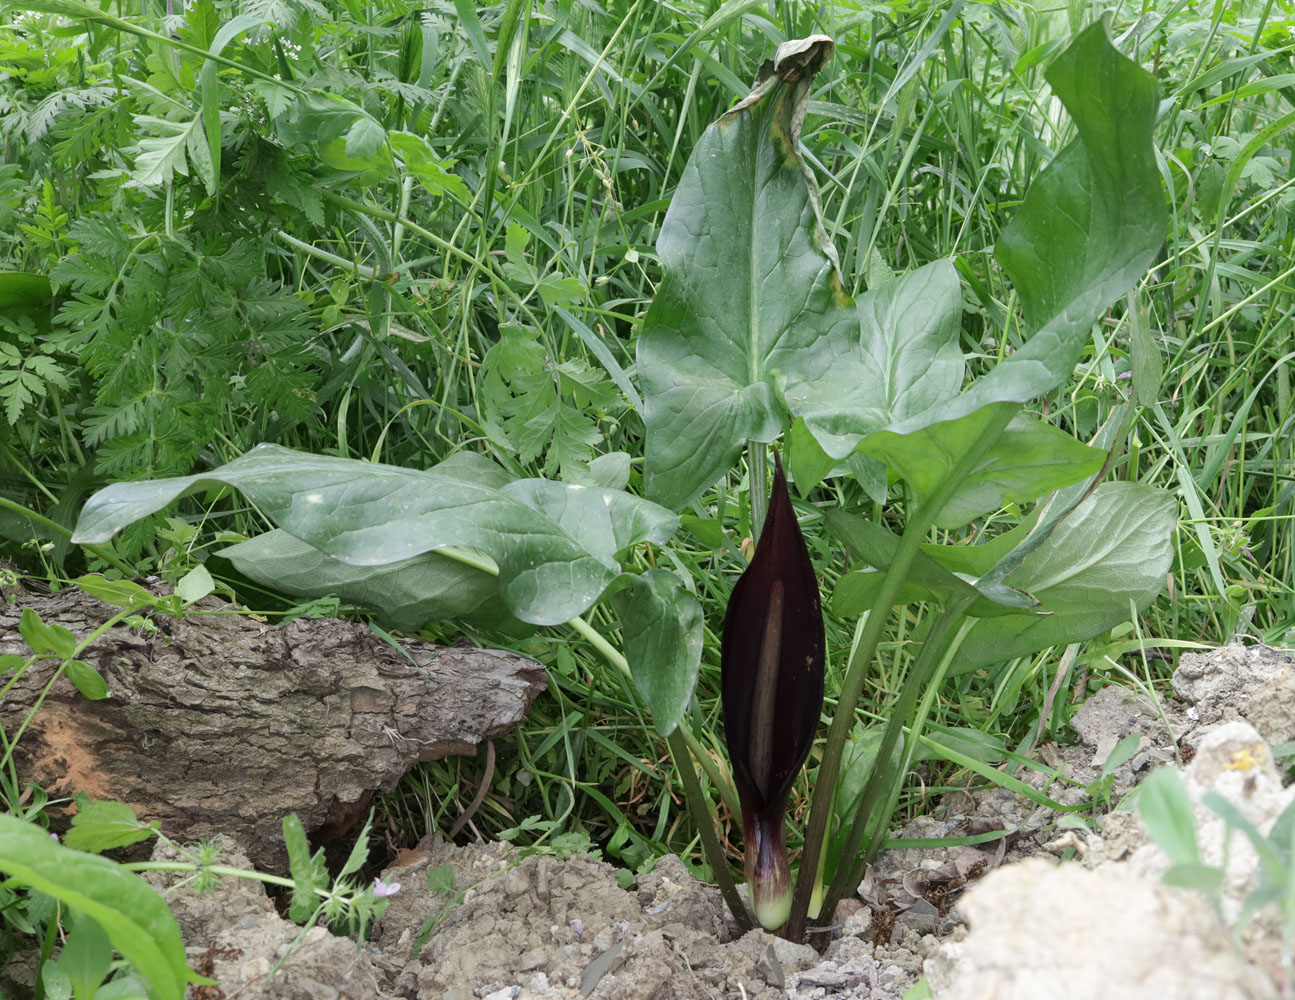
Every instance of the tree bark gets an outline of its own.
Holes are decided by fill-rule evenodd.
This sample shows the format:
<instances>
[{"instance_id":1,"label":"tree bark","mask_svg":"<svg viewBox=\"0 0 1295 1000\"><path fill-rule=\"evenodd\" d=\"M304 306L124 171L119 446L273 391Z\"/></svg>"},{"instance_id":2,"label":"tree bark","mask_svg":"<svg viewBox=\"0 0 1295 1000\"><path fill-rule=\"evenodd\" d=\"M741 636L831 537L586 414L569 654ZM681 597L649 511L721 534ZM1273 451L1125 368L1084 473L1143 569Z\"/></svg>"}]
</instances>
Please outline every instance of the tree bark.
<instances>
[{"instance_id":1,"label":"tree bark","mask_svg":"<svg viewBox=\"0 0 1295 1000\"><path fill-rule=\"evenodd\" d=\"M418 761L474 752L480 741L504 734L518 724L546 682L542 666L520 655L494 650L438 646L402 638L399 651L355 621L298 619L282 626L263 623L209 597L177 619L159 612L146 617L144 627L113 626L81 656L106 678L111 697L90 702L60 677L33 715L15 750L21 781L37 783L55 797L87 792L92 798L125 802L144 820L159 820L168 836L192 840L224 832L245 846L254 863L275 871L287 867L281 832L282 816L296 811L308 831L344 827L360 816L375 790L388 790ZM73 587L51 596L20 589L0 604L0 654L29 652L16 626L25 606L83 638L117 611ZM11 741L58 666L46 658L29 668L0 703L0 723Z\"/></svg>"}]
</instances>

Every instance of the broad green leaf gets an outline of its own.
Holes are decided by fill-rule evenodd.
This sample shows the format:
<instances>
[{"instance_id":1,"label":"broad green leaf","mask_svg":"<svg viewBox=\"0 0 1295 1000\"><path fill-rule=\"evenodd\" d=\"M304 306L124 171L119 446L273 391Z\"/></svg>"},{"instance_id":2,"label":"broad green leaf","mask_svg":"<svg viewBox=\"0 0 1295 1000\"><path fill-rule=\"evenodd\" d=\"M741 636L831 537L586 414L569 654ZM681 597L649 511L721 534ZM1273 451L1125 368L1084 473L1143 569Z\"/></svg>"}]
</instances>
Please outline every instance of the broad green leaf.
<instances>
[{"instance_id":1,"label":"broad green leaf","mask_svg":"<svg viewBox=\"0 0 1295 1000\"><path fill-rule=\"evenodd\" d=\"M629 586L613 595L613 604L620 619L625 652L634 682L650 711L654 725L662 736L668 736L675 729L687 708L698 676L703 641L704 621L699 601L682 586L675 574L665 570L651 570L630 578Z\"/></svg>"},{"instance_id":2,"label":"broad green leaf","mask_svg":"<svg viewBox=\"0 0 1295 1000\"><path fill-rule=\"evenodd\" d=\"M976 580L963 579L948 570L926 552L919 552L909 571L901 598L908 600L933 598L941 603L964 598L973 599L967 613L977 617L990 617L1021 612L1037 606L1038 601L1030 595L1000 584L980 587ZM880 571L889 568L901 539L883 526L841 510L831 510L824 515L829 530L845 543L854 555ZM840 584L833 600L834 611L854 617L871 607L871 601L880 585L881 573L850 573L841 580L854 580L846 592L850 596L843 598ZM873 582L860 577L876 577L876 588L864 585Z\"/></svg>"},{"instance_id":3,"label":"broad green leaf","mask_svg":"<svg viewBox=\"0 0 1295 1000\"><path fill-rule=\"evenodd\" d=\"M93 495L83 509L74 540L80 542L104 541L133 521L159 510L183 494L222 483L238 488L279 527L325 554L355 565L377 566L400 562L441 547L464 546L485 552L499 569L501 598L517 618L535 624L558 624L586 610L621 571L613 554L628 545L668 539L678 523L671 513L627 494L540 481L520 481L502 490L442 474L337 458L314 456L263 444L233 462L198 476L115 484Z\"/></svg>"},{"instance_id":4,"label":"broad green leaf","mask_svg":"<svg viewBox=\"0 0 1295 1000\"><path fill-rule=\"evenodd\" d=\"M848 619L855 618L872 608L884 584L885 571L870 568L843 573L833 589L830 604L831 610L837 617ZM906 579L895 599L896 606L936 599L934 592Z\"/></svg>"},{"instance_id":5,"label":"broad green leaf","mask_svg":"<svg viewBox=\"0 0 1295 1000\"><path fill-rule=\"evenodd\" d=\"M0 870L17 882L54 897L100 925L115 948L147 978L151 1000L180 1000L184 995L186 982L210 982L188 970L179 927L163 899L142 879L101 856L76 851L58 844L40 827L0 813Z\"/></svg>"},{"instance_id":6,"label":"broad green leaf","mask_svg":"<svg viewBox=\"0 0 1295 1000\"><path fill-rule=\"evenodd\" d=\"M959 394L965 369L959 344L962 298L957 270L949 260L941 260L890 280L857 300L858 326L833 326L824 343L815 346L821 357L811 370L807 365L787 374L786 401L791 412L802 419L824 451L837 460L847 457L867 434L933 411ZM803 490L814 483L798 484Z\"/></svg>"},{"instance_id":7,"label":"broad green leaf","mask_svg":"<svg viewBox=\"0 0 1295 1000\"><path fill-rule=\"evenodd\" d=\"M282 530L277 529L216 552L249 578L292 596L309 597L332 593L345 601L368 607L390 626L412 632L433 621L469 617L485 612L498 598L498 582L496 576L435 552L380 566L356 566L328 556Z\"/></svg>"},{"instance_id":8,"label":"broad green leaf","mask_svg":"<svg viewBox=\"0 0 1295 1000\"><path fill-rule=\"evenodd\" d=\"M322 846L312 857L303 825L296 813L290 813L282 819L282 827L294 885L289 915L294 922L302 923L313 914L321 900L315 889L328 887L329 879Z\"/></svg>"},{"instance_id":9,"label":"broad green leaf","mask_svg":"<svg viewBox=\"0 0 1295 1000\"><path fill-rule=\"evenodd\" d=\"M40 654L50 654L63 658L68 658L75 654L77 643L75 635L63 626L44 623L37 612L29 607L22 611L19 621L19 632L33 652Z\"/></svg>"},{"instance_id":10,"label":"broad green leaf","mask_svg":"<svg viewBox=\"0 0 1295 1000\"><path fill-rule=\"evenodd\" d=\"M47 963L41 971L41 980L47 1000L73 1000L73 994L74 990L71 979L56 963Z\"/></svg>"},{"instance_id":11,"label":"broad green leaf","mask_svg":"<svg viewBox=\"0 0 1295 1000\"><path fill-rule=\"evenodd\" d=\"M957 655L957 672L1034 653L1042 648L1090 639L1128 619L1131 599L1139 609L1146 607L1162 590L1173 553L1172 538L1177 516L1177 503L1165 492L1137 483L1105 483L1054 527L1047 539L1030 553L1003 581L1038 598L1043 616L985 618L976 623L968 633Z\"/></svg>"},{"instance_id":12,"label":"broad green leaf","mask_svg":"<svg viewBox=\"0 0 1295 1000\"><path fill-rule=\"evenodd\" d=\"M462 179L447 169L454 161L443 161L435 155L425 138L405 131L388 132L388 140L403 162L405 169L416 178L429 193L438 197L450 192L466 202L472 197Z\"/></svg>"},{"instance_id":13,"label":"broad green leaf","mask_svg":"<svg viewBox=\"0 0 1295 1000\"><path fill-rule=\"evenodd\" d=\"M1087 446L1052 426L1021 413L1013 418L973 471L959 485L955 494L945 503L935 522L940 527L960 527L980 515L996 510L1006 502L1029 501L1096 473L1105 462L1105 451ZM905 435L884 431L868 438L861 446L864 452L884 461L908 483L920 501L927 501L959 460L973 447L995 414L1016 404L999 402L952 421L937 423Z\"/></svg>"},{"instance_id":14,"label":"broad green leaf","mask_svg":"<svg viewBox=\"0 0 1295 1000\"><path fill-rule=\"evenodd\" d=\"M692 498L733 463L745 439L768 440L782 429L775 386L784 386L786 405L814 435L826 456L842 458L871 433L890 434L864 451L888 460L908 449L899 439L933 425L968 419L992 403L1019 404L1052 388L1071 372L1095 319L1144 272L1163 239L1167 215L1150 139L1157 94L1154 78L1114 50L1098 23L1055 61L1047 76L1073 119L1080 136L1040 174L998 248L999 259L1017 286L1032 339L966 392L955 396L962 369L955 342L962 301L953 267L942 261L887 283L860 300L855 319L838 288L834 251L821 234L812 188L798 177L794 107L798 85L770 84L763 75L749 98L706 131L684 173L657 246L667 271L639 342L639 368L645 386L648 493L675 507ZM998 486L973 485L973 494L959 497L944 521L957 524L990 508ZM826 466L802 449L794 462L805 489ZM959 425L955 446L975 435ZM945 442L926 441L920 451L937 452Z\"/></svg>"},{"instance_id":15,"label":"broad green leaf","mask_svg":"<svg viewBox=\"0 0 1295 1000\"><path fill-rule=\"evenodd\" d=\"M627 487L631 472L631 456L626 452L617 451L598 456L589 462L589 484L613 490L623 490Z\"/></svg>"},{"instance_id":16,"label":"broad green leaf","mask_svg":"<svg viewBox=\"0 0 1295 1000\"><path fill-rule=\"evenodd\" d=\"M788 73L797 65L796 82L788 84L767 64L749 97L708 127L691 155L664 221L657 248L666 272L638 339L637 355L647 429L645 478L648 495L673 510L683 506L730 468L746 439L771 441L782 429L781 405L774 387L775 372L798 372L804 380L823 373L830 359L815 347L836 326L851 328L858 324L853 305L844 291L798 149L801 122L813 75L831 53L831 42L824 38L801 52L779 50L778 65Z\"/></svg>"},{"instance_id":17,"label":"broad green leaf","mask_svg":"<svg viewBox=\"0 0 1295 1000\"><path fill-rule=\"evenodd\" d=\"M39 329L48 329L53 296L50 280L47 275L22 272L0 272L0 318L15 320L29 316Z\"/></svg>"},{"instance_id":18,"label":"broad green leaf","mask_svg":"<svg viewBox=\"0 0 1295 1000\"><path fill-rule=\"evenodd\" d=\"M141 822L130 806L124 803L108 801L95 801L83 792L76 796L77 811L73 817L71 826L62 840L67 847L96 854L111 849L129 845L149 838L156 832L155 825Z\"/></svg>"},{"instance_id":19,"label":"broad green leaf","mask_svg":"<svg viewBox=\"0 0 1295 1000\"><path fill-rule=\"evenodd\" d=\"M994 401L1024 402L1054 387L1070 374L1087 341L1092 323L1142 276L1158 252L1167 230L1168 212L1151 138L1159 97L1155 77L1112 47L1104 23L1091 24L1052 64L1044 76L1067 110L1079 135L1033 180L1020 211L1001 235L994 254L1016 288L1031 338L951 405L939 419L958 418Z\"/></svg>"},{"instance_id":20,"label":"broad green leaf","mask_svg":"<svg viewBox=\"0 0 1295 1000\"><path fill-rule=\"evenodd\" d=\"M205 566L199 564L187 573L177 582L175 591L185 605L191 604L211 594L215 589L215 583Z\"/></svg>"},{"instance_id":21,"label":"broad green leaf","mask_svg":"<svg viewBox=\"0 0 1295 1000\"><path fill-rule=\"evenodd\" d=\"M1100 22L1084 32L1051 66L1046 77L1069 112L1079 134L1034 180L1018 215L1003 233L995 252L1021 298L1029 341L963 393L916 412L901 413L861 445L863 451L889 463L924 497L951 464L988 424L992 405L1020 404L1054 387L1070 374L1088 338L1091 324L1144 273L1165 238L1167 211L1151 138L1158 93L1154 77L1113 49ZM995 447L981 473L945 507L937 524L955 527L999 505L995 497L1028 499L1092 472L1076 468L1074 477L1066 481L1061 453L1054 469L1046 469L1049 446L1042 433L1029 438L1041 464L1026 462L1004 475L1004 465L1021 446L1020 425L1014 425ZM844 408L833 413L834 400L814 402L811 383L804 403L788 399L793 412L814 416L808 422L828 454L838 454L859 434L868 432L869 417Z\"/></svg>"},{"instance_id":22,"label":"broad green leaf","mask_svg":"<svg viewBox=\"0 0 1295 1000\"><path fill-rule=\"evenodd\" d=\"M577 485L542 479L523 479L507 484L499 490L542 514L580 542L584 549L608 565L614 564L616 553L645 540L661 546L671 538L678 525L678 518L663 508L622 491Z\"/></svg>"},{"instance_id":23,"label":"broad green leaf","mask_svg":"<svg viewBox=\"0 0 1295 1000\"><path fill-rule=\"evenodd\" d=\"M1092 476L1061 489L1033 508L1018 526L980 546L942 548L931 553L957 572L951 561L962 559L980 567L974 573L979 577L978 585L1000 584L1036 549L1047 542L1055 528L1086 500L1105 474L1104 467ZM1100 449L1111 449L1127 430L1124 419L1128 411L1127 403L1113 408L1089 444Z\"/></svg>"},{"instance_id":24,"label":"broad green leaf","mask_svg":"<svg viewBox=\"0 0 1295 1000\"><path fill-rule=\"evenodd\" d=\"M102 700L109 697L109 690L103 677L92 665L80 660L72 659L67 662L65 673L81 695L89 700Z\"/></svg>"},{"instance_id":25,"label":"broad green leaf","mask_svg":"<svg viewBox=\"0 0 1295 1000\"><path fill-rule=\"evenodd\" d=\"M345 152L347 156L361 159L372 156L382 147L386 134L381 124L372 118L365 116L357 119L345 135Z\"/></svg>"},{"instance_id":26,"label":"broad green leaf","mask_svg":"<svg viewBox=\"0 0 1295 1000\"><path fill-rule=\"evenodd\" d=\"M278 139L288 148L299 146L311 149L324 149L348 131L358 118L366 117L363 110L341 97L314 90L304 95L285 97L281 89L269 84L258 83L257 89L276 106L282 103L284 112L273 117Z\"/></svg>"}]
</instances>

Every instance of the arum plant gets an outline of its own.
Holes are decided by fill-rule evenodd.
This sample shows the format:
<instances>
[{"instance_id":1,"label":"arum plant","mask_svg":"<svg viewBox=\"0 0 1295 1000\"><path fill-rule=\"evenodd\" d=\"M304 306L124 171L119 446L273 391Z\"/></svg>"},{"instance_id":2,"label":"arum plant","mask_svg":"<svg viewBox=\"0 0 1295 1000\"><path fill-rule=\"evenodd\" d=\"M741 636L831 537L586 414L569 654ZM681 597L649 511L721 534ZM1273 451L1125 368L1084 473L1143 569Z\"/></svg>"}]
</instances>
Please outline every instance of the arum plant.
<instances>
[{"instance_id":1,"label":"arum plant","mask_svg":"<svg viewBox=\"0 0 1295 1000\"><path fill-rule=\"evenodd\" d=\"M723 711L726 723L726 740L741 806L745 843L745 869L754 915L767 930L781 927L791 912L791 882L785 847L784 816L790 790L812 747L822 708L824 685L824 630L816 575L792 507L781 462L775 454L775 475L763 530L749 566L735 585L727 606L721 647Z\"/></svg>"},{"instance_id":2,"label":"arum plant","mask_svg":"<svg viewBox=\"0 0 1295 1000\"><path fill-rule=\"evenodd\" d=\"M570 626L630 677L657 732L669 742L707 860L739 923L747 920L714 831L714 808L696 772L744 823L750 895L761 921L799 939L814 911L824 920L882 844L906 774L920 751L996 776L956 735L927 725L942 682L969 670L1002 671L1005 661L1098 636L1149 604L1164 585L1177 509L1172 497L1137 482L1101 482L1126 436L1118 407L1091 443L1083 443L1024 407L1070 377L1098 321L1136 287L1163 242L1168 217L1151 137L1158 102L1155 78L1115 50L1103 24L1093 24L1052 60L1045 77L1069 115L1074 138L1039 172L993 251L1022 313L999 327L1001 361L970 383L960 343L964 290L953 260L935 260L850 297L800 142L815 79L829 63L833 42L822 36L784 43L762 68L750 95L708 128L693 150L661 228L657 247L664 273L636 346L645 433L644 498L627 491L631 455L609 455L592 463L582 484L517 478L485 456L462 452L425 471L301 453L267 444L196 476L111 485L87 501L73 541L94 545L191 491L227 486L240 490L277 528L222 552L245 576L299 596L337 595L406 630L451 617L502 628ZM702 588L668 568L679 511L702 501L745 453L752 523L767 522L751 565L735 589L724 627L722 683L734 789L695 731L690 705L704 646ZM782 826L788 791L814 739L824 681L817 587L778 461L767 520L763 516L766 445L781 436L795 488L808 503L825 503L823 523L853 559L830 600L836 617L858 619L830 728L823 739L794 891ZM856 736L864 682L895 608L917 625L919 651L880 724ZM866 496L892 514L884 525L812 492L825 478L857 485L832 496ZM585 615L598 603L620 620L619 650ZM1016 521L1009 531L988 530L986 518L1006 508ZM932 531L970 526L963 542L939 544ZM1134 383L1157 365L1134 362Z\"/></svg>"}]
</instances>

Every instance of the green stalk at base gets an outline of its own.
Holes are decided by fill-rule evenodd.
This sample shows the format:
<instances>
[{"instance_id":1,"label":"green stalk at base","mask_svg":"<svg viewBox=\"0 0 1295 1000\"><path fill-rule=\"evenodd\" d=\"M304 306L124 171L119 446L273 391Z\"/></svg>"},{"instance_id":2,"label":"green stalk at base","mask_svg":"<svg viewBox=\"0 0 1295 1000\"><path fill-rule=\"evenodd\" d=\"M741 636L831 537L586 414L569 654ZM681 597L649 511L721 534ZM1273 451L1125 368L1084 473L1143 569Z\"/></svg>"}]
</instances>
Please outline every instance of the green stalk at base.
<instances>
[{"instance_id":1,"label":"green stalk at base","mask_svg":"<svg viewBox=\"0 0 1295 1000\"><path fill-rule=\"evenodd\" d=\"M765 930L775 931L785 924L790 914L792 898L792 883L786 855L784 828L784 805L774 810L752 814L745 825L745 869L752 909L756 918Z\"/></svg>"}]
</instances>

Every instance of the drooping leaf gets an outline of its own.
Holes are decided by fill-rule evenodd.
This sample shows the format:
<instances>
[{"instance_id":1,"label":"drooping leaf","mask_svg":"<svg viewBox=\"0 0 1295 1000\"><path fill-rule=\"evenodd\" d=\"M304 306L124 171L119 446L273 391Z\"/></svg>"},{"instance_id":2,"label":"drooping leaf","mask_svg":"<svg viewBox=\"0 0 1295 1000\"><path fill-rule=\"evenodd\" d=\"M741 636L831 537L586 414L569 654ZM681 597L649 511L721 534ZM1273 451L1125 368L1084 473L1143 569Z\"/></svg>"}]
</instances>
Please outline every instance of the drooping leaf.
<instances>
[{"instance_id":1,"label":"drooping leaf","mask_svg":"<svg viewBox=\"0 0 1295 1000\"><path fill-rule=\"evenodd\" d=\"M613 604L620 619L625 653L635 685L651 713L653 724L664 737L673 732L686 710L696 683L702 651L704 623L700 602L684 588L674 573L658 569L630 577L629 586L614 595Z\"/></svg>"},{"instance_id":2,"label":"drooping leaf","mask_svg":"<svg viewBox=\"0 0 1295 1000\"><path fill-rule=\"evenodd\" d=\"M637 354L647 428L645 477L648 496L677 510L715 480L734 462L745 439L770 441L783 429L773 371L798 372L815 358L815 345L834 326L855 324L855 311L843 289L797 147L812 77L831 55L832 41L818 35L799 50L788 48L762 67L752 94L707 129L688 160L656 245L666 272L638 339ZM821 373L829 360L825 358L806 375Z\"/></svg>"},{"instance_id":3,"label":"drooping leaf","mask_svg":"<svg viewBox=\"0 0 1295 1000\"><path fill-rule=\"evenodd\" d=\"M282 530L275 530L218 551L217 555L229 559L236 569L251 579L293 596L309 597L332 593L343 600L369 608L392 627L411 632L433 621L484 616L490 621L505 612L501 605L492 616L490 610L498 600L498 579L483 571L434 552L382 566L356 566L328 556Z\"/></svg>"},{"instance_id":4,"label":"drooping leaf","mask_svg":"<svg viewBox=\"0 0 1295 1000\"><path fill-rule=\"evenodd\" d=\"M1170 495L1140 483L1105 482L1054 527L1049 537L1025 558L1019 567L1007 575L1004 583L1034 595L1047 615L1031 617L1003 617L982 619L969 630L958 653L955 669L959 672L1033 653L1043 648L1091 639L1129 618L1131 600L1138 609L1145 608L1162 590L1173 554L1172 538L1178 507Z\"/></svg>"},{"instance_id":5,"label":"drooping leaf","mask_svg":"<svg viewBox=\"0 0 1295 1000\"><path fill-rule=\"evenodd\" d=\"M90 595L105 603L124 608L140 608L149 607L165 600L132 581L126 580L110 580L98 574L90 574L69 581Z\"/></svg>"},{"instance_id":6,"label":"drooping leaf","mask_svg":"<svg viewBox=\"0 0 1295 1000\"><path fill-rule=\"evenodd\" d=\"M613 553L631 544L668 539L678 525L674 515L629 494L591 488L586 495L568 484L535 485L545 481L524 481L507 486L516 494L438 473L301 453L263 444L237 460L201 475L116 484L94 494L84 508L73 540L80 542L105 541L126 525L160 509L187 492L222 483L239 489L281 528L325 554L355 565L385 566L446 546L465 546L485 552L500 570L500 597L517 618L536 624L558 624L587 609L620 572Z\"/></svg>"}]
</instances>

